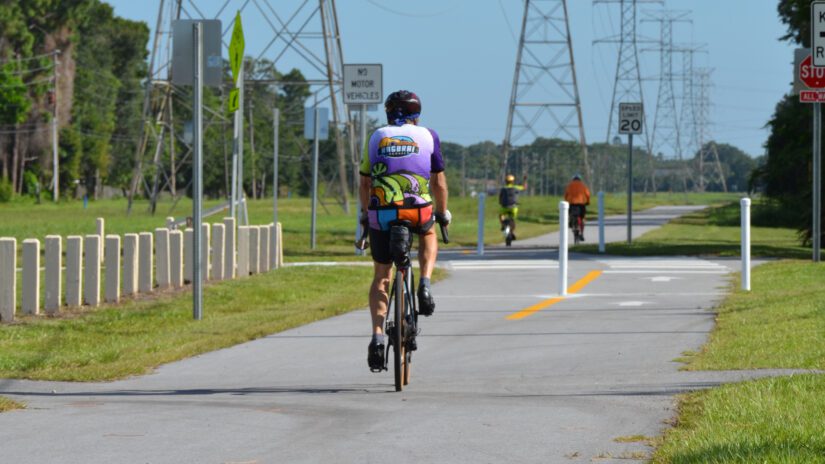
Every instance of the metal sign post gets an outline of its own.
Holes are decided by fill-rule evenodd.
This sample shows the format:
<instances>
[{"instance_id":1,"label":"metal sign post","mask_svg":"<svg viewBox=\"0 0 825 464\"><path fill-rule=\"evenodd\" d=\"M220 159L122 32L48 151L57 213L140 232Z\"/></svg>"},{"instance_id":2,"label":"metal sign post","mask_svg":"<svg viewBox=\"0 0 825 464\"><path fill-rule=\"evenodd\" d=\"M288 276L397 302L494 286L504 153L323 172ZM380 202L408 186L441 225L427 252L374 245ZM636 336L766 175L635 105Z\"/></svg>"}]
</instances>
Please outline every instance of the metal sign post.
<instances>
[{"instance_id":1,"label":"metal sign post","mask_svg":"<svg viewBox=\"0 0 825 464\"><path fill-rule=\"evenodd\" d=\"M203 162L202 117L203 83L202 49L203 43L202 26L199 22L193 25L195 48L194 70L195 84L193 91L194 127L194 145L193 166L194 170L193 183L193 288L193 319L202 320L202 295L203 289L202 262L203 254L201 253L203 236L202 235L202 196Z\"/></svg>"},{"instance_id":2,"label":"metal sign post","mask_svg":"<svg viewBox=\"0 0 825 464\"><path fill-rule=\"evenodd\" d=\"M316 100L316 104L313 108L313 118L314 122L313 127L313 168L312 191L311 220L311 237L310 246L313 251L316 247L316 227L317 209L318 187L318 174L319 152L319 113Z\"/></svg>"},{"instance_id":3,"label":"metal sign post","mask_svg":"<svg viewBox=\"0 0 825 464\"><path fill-rule=\"evenodd\" d=\"M193 85L193 193L193 251L192 255L193 307L193 318L200 321L203 316L203 300L202 245L203 241L202 228L203 215L202 208L203 184L203 85L220 86L222 77L221 40L221 27L219 20L180 20L173 23L173 81L176 85Z\"/></svg>"},{"instance_id":4,"label":"metal sign post","mask_svg":"<svg viewBox=\"0 0 825 464\"><path fill-rule=\"evenodd\" d=\"M813 138L812 149L813 153L812 194L812 260L818 263L821 259L821 192L822 188L821 177L821 142L822 114L821 103L825 101L825 67L818 67L814 65L814 60L810 49L796 49L795 53L794 92L799 94L800 102L807 103L813 103ZM825 48L825 22L812 21L812 44L821 43ZM812 14L816 15L813 19L818 19L818 8L825 16L825 2L813 2L812 7Z\"/></svg>"},{"instance_id":5,"label":"metal sign post","mask_svg":"<svg viewBox=\"0 0 825 464\"><path fill-rule=\"evenodd\" d=\"M278 191L279 187L278 182L279 170L278 172L279 164L279 121L280 113L279 108L274 108L273 111L273 224L277 225L278 221Z\"/></svg>"},{"instance_id":6,"label":"metal sign post","mask_svg":"<svg viewBox=\"0 0 825 464\"><path fill-rule=\"evenodd\" d=\"M633 205L632 201L633 187L633 134L642 134L644 124L643 107L641 103L620 103L619 108L619 134L628 134L628 146L629 150L628 161L628 180L627 203L627 242L632 244L632 217Z\"/></svg>"},{"instance_id":7,"label":"metal sign post","mask_svg":"<svg viewBox=\"0 0 825 464\"><path fill-rule=\"evenodd\" d=\"M241 216L236 209L244 195L243 186L243 120L244 98L244 71L243 67L245 42L240 12L235 17L232 36L229 46L229 62L235 87L230 91L229 110L234 112L233 152L232 157L232 178L230 208L230 215L235 218L238 225L247 223L240 220Z\"/></svg>"},{"instance_id":8,"label":"metal sign post","mask_svg":"<svg viewBox=\"0 0 825 464\"><path fill-rule=\"evenodd\" d=\"M363 157L363 148L367 145L366 132L366 104L360 104L360 121L359 125L360 135L359 140L361 149L360 151ZM360 239L362 232L361 228L362 228L360 212L356 215L356 226L355 239L356 241ZM362 256L366 254L364 250L356 247L355 252L356 256ZM360 205L366 212L367 205Z\"/></svg>"}]
</instances>

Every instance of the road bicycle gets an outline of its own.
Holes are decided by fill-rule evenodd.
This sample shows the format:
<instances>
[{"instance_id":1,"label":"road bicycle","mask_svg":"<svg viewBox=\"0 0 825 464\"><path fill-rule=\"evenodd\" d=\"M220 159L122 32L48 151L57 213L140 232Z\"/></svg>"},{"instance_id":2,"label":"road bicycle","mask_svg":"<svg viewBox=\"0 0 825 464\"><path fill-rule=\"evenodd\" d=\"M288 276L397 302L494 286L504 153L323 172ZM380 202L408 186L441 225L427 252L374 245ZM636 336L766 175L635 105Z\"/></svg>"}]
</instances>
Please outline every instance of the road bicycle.
<instances>
[{"instance_id":1,"label":"road bicycle","mask_svg":"<svg viewBox=\"0 0 825 464\"><path fill-rule=\"evenodd\" d=\"M584 228L584 208L579 205L571 205L569 211L570 213L569 226L573 233L574 245L577 245L584 240L583 232Z\"/></svg>"},{"instance_id":2,"label":"road bicycle","mask_svg":"<svg viewBox=\"0 0 825 464\"><path fill-rule=\"evenodd\" d=\"M501 228L505 241L506 246L510 247L515 237L513 230L515 226L515 221L511 213L501 214L500 216Z\"/></svg>"},{"instance_id":3,"label":"road bicycle","mask_svg":"<svg viewBox=\"0 0 825 464\"><path fill-rule=\"evenodd\" d=\"M402 391L404 386L409 384L411 375L412 352L417 350L416 338L420 331L418 324L417 298L415 292L415 278L410 258L413 234L410 221L395 221L390 224L390 250L395 269L394 277L392 282L385 326L385 332L387 339L383 370L388 370L389 351L393 351L393 362L395 386L395 391ZM361 237L356 243L356 247L364 251L369 245L366 239L369 229L365 227ZM438 222L444 244L449 243L449 239L446 226Z\"/></svg>"}]
</instances>

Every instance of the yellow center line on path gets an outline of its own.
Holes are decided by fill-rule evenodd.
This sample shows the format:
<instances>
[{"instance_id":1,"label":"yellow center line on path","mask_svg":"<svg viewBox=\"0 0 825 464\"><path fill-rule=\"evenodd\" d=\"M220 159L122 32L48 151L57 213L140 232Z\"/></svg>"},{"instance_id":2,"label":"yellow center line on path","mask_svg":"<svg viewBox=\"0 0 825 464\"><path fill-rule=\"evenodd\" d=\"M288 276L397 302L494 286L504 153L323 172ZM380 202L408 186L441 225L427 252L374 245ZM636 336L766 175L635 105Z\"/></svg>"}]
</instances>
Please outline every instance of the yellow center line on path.
<instances>
[{"instance_id":1,"label":"yellow center line on path","mask_svg":"<svg viewBox=\"0 0 825 464\"><path fill-rule=\"evenodd\" d=\"M559 296L545 300L522 310L507 316L507 320L519 320L531 315L534 313L553 305L565 299L563 296ZM599 270L595 270L590 272L581 279L572 285L568 287L567 294L573 294L578 292L601 275L603 271Z\"/></svg>"}]
</instances>

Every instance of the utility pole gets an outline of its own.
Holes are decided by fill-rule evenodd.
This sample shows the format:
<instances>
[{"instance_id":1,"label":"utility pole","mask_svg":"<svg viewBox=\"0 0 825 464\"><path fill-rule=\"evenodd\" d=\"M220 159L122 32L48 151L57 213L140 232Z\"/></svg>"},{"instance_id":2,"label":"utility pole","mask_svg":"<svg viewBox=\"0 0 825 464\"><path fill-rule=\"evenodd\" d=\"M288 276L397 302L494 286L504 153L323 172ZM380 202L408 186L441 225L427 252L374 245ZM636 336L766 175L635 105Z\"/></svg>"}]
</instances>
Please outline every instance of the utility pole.
<instances>
[{"instance_id":1,"label":"utility pole","mask_svg":"<svg viewBox=\"0 0 825 464\"><path fill-rule=\"evenodd\" d=\"M550 138L565 137L580 142L584 172L589 176L590 170L574 61L566 0L525 0L523 16L502 153L500 174L502 179L506 172L512 145L527 135Z\"/></svg>"}]
</instances>

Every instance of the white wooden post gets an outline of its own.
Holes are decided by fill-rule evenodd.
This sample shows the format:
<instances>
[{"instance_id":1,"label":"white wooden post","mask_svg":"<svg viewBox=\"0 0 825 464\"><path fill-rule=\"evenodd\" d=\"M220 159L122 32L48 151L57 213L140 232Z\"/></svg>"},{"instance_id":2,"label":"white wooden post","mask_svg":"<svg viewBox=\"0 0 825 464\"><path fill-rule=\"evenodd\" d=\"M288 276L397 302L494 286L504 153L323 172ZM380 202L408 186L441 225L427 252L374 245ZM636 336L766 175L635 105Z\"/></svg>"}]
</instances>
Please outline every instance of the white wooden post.
<instances>
[{"instance_id":1,"label":"white wooden post","mask_svg":"<svg viewBox=\"0 0 825 464\"><path fill-rule=\"evenodd\" d=\"M139 261L139 238L138 234L130 233L124 235L123 248L123 294L129 296L135 295L138 291Z\"/></svg>"},{"instance_id":2,"label":"white wooden post","mask_svg":"<svg viewBox=\"0 0 825 464\"><path fill-rule=\"evenodd\" d=\"M170 269L170 278L172 287L177 289L183 287L184 282L183 277L183 232L179 230L173 230L169 232L169 245L170 255L169 259Z\"/></svg>"},{"instance_id":3,"label":"white wooden post","mask_svg":"<svg viewBox=\"0 0 825 464\"><path fill-rule=\"evenodd\" d=\"M108 235L105 239L105 283L104 298L107 303L118 303L120 299L120 269L121 247L121 240L119 235Z\"/></svg>"},{"instance_id":4,"label":"white wooden post","mask_svg":"<svg viewBox=\"0 0 825 464\"><path fill-rule=\"evenodd\" d=\"M62 302L61 294L62 284L62 238L58 235L47 235L45 241L45 288L44 309L46 313L52 315L58 313Z\"/></svg>"},{"instance_id":5,"label":"white wooden post","mask_svg":"<svg viewBox=\"0 0 825 464\"><path fill-rule=\"evenodd\" d=\"M260 256L260 226L250 226L249 233L249 266L250 274L256 274L260 272L259 262Z\"/></svg>"},{"instance_id":6,"label":"white wooden post","mask_svg":"<svg viewBox=\"0 0 825 464\"><path fill-rule=\"evenodd\" d=\"M169 253L169 229L165 228L155 228L155 255L156 277L159 290L165 290L171 287Z\"/></svg>"},{"instance_id":7,"label":"white wooden post","mask_svg":"<svg viewBox=\"0 0 825 464\"><path fill-rule=\"evenodd\" d=\"M40 264L40 243L38 239L26 239L22 242L23 262L21 308L24 314L33 315L39 314Z\"/></svg>"},{"instance_id":8,"label":"white wooden post","mask_svg":"<svg viewBox=\"0 0 825 464\"><path fill-rule=\"evenodd\" d=\"M13 322L16 306L16 271L17 259L16 238L4 237L0 239L0 321L5 322Z\"/></svg>"},{"instance_id":9,"label":"white wooden post","mask_svg":"<svg viewBox=\"0 0 825 464\"><path fill-rule=\"evenodd\" d=\"M66 304L71 307L76 307L81 305L82 301L82 268L83 246L83 238L80 236L68 236L66 240L66 266L65 270L66 276L65 280L66 288Z\"/></svg>"},{"instance_id":10,"label":"white wooden post","mask_svg":"<svg viewBox=\"0 0 825 464\"><path fill-rule=\"evenodd\" d=\"M191 283L193 279L193 269L194 263L193 246L194 248L193 232L193 228L186 228L184 232L184 249L183 254L184 258L184 283Z\"/></svg>"},{"instance_id":11,"label":"white wooden post","mask_svg":"<svg viewBox=\"0 0 825 464\"><path fill-rule=\"evenodd\" d=\"M100 302L100 244L101 238L96 235L86 235L84 242L85 254L84 269L83 303L93 307L99 306Z\"/></svg>"},{"instance_id":12,"label":"white wooden post","mask_svg":"<svg viewBox=\"0 0 825 464\"><path fill-rule=\"evenodd\" d=\"M600 191L598 194L598 222L599 242L598 249L599 253L605 253L605 206L604 202L605 196L604 192Z\"/></svg>"},{"instance_id":13,"label":"white wooden post","mask_svg":"<svg viewBox=\"0 0 825 464\"><path fill-rule=\"evenodd\" d=\"M249 259L250 237L250 226L238 226L237 230L238 236L237 247L237 276L240 278L244 278L248 276L250 272Z\"/></svg>"},{"instance_id":14,"label":"white wooden post","mask_svg":"<svg viewBox=\"0 0 825 464\"><path fill-rule=\"evenodd\" d=\"M138 289L140 293L149 293L153 291L153 234L149 232L143 232L139 234L139 262L138 266L139 270L138 285Z\"/></svg>"},{"instance_id":15,"label":"white wooden post","mask_svg":"<svg viewBox=\"0 0 825 464\"><path fill-rule=\"evenodd\" d=\"M283 262L283 230L282 225L279 221L276 225L277 243L277 263L276 267L278 268L283 267L284 263Z\"/></svg>"},{"instance_id":16,"label":"white wooden post","mask_svg":"<svg viewBox=\"0 0 825 464\"><path fill-rule=\"evenodd\" d=\"M103 240L105 236L105 218L96 218L96 235L100 238L98 252L98 256L101 263L103 262L104 250L104 245Z\"/></svg>"},{"instance_id":17,"label":"white wooden post","mask_svg":"<svg viewBox=\"0 0 825 464\"><path fill-rule=\"evenodd\" d=\"M269 257L270 251L270 225L265 225L259 227L260 235L260 249L259 268L262 273L270 271L270 261Z\"/></svg>"},{"instance_id":18,"label":"white wooden post","mask_svg":"<svg viewBox=\"0 0 825 464\"><path fill-rule=\"evenodd\" d=\"M236 274L236 233L235 218L227 217L223 219L225 228L224 263L224 268L223 273L225 279L234 279Z\"/></svg>"},{"instance_id":19,"label":"white wooden post","mask_svg":"<svg viewBox=\"0 0 825 464\"><path fill-rule=\"evenodd\" d=\"M166 228L170 230L170 231L176 229L175 222L175 218L170 216L166 218Z\"/></svg>"},{"instance_id":20,"label":"white wooden post","mask_svg":"<svg viewBox=\"0 0 825 464\"><path fill-rule=\"evenodd\" d=\"M224 272L225 266L224 254L225 240L225 225L222 223L216 223L212 225L212 280L224 280L225 278Z\"/></svg>"}]
</instances>

